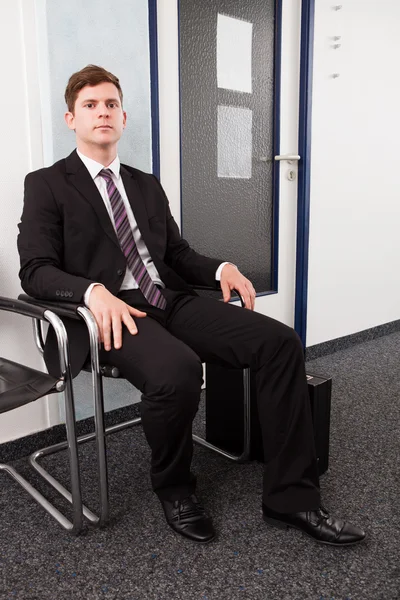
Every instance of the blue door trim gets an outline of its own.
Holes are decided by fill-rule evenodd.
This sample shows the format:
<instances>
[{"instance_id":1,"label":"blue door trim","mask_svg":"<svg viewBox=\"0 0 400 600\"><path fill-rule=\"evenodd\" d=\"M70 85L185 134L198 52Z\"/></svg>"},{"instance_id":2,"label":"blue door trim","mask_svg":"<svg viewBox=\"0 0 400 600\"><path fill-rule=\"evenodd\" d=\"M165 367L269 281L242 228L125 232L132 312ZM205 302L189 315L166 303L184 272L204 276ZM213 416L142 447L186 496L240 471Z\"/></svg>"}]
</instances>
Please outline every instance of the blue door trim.
<instances>
[{"instance_id":1,"label":"blue door trim","mask_svg":"<svg viewBox=\"0 0 400 600\"><path fill-rule=\"evenodd\" d=\"M158 57L157 24L157 0L148 0L149 41L150 69L150 82L151 104L151 124L152 146L152 173L159 179L160 177L160 148L159 125L159 96L158 73Z\"/></svg>"},{"instance_id":2,"label":"blue door trim","mask_svg":"<svg viewBox=\"0 0 400 600\"><path fill-rule=\"evenodd\" d=\"M275 5L274 59L274 109L273 122L273 156L280 154L280 134L281 124L280 120L281 108L281 67L282 45L282 0L276 0ZM258 293L256 297L272 294L278 292L279 278L279 272L278 268L279 260L279 210L280 188L280 166L278 161L273 160L273 218L272 225L273 229L272 240L272 266L271 291L263 293Z\"/></svg>"},{"instance_id":3,"label":"blue door trim","mask_svg":"<svg viewBox=\"0 0 400 600\"><path fill-rule=\"evenodd\" d=\"M298 147L301 158L298 167L298 201L297 224L296 271L295 312L295 329L302 341L304 348L306 344L307 314L308 275L309 243L310 201L311 131L312 87L313 59L314 21L315 0L302 0L301 36L300 75L299 131Z\"/></svg>"}]
</instances>

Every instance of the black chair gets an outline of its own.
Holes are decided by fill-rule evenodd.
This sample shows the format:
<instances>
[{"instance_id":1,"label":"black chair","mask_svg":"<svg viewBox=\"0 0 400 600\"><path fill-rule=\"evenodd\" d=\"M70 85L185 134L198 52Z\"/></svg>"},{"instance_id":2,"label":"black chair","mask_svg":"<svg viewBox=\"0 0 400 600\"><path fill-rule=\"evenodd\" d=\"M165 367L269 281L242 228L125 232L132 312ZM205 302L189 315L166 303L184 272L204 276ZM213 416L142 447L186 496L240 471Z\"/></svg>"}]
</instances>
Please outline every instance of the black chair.
<instances>
[{"instance_id":1,"label":"black chair","mask_svg":"<svg viewBox=\"0 0 400 600\"><path fill-rule=\"evenodd\" d=\"M35 500L66 529L76 534L81 531L83 524L83 514L77 444L74 402L67 336L65 328L60 318L47 308L22 301L8 298L0 297L0 311L6 311L33 318L36 323L48 322L54 329L57 337L61 372L61 377L57 379L47 374L4 358L0 357L0 413L4 413L25 405L46 395L62 392L65 400L67 441L65 445L68 449L71 481L71 493L67 492L68 499L72 504L72 522L68 519L35 488L11 466L7 464L0 464L0 470L5 471L15 479L30 495Z\"/></svg>"},{"instance_id":2,"label":"black chair","mask_svg":"<svg viewBox=\"0 0 400 600\"><path fill-rule=\"evenodd\" d=\"M140 417L106 428L104 424L104 409L102 377L120 378L119 370L111 365L99 365L99 350L100 344L97 324L94 317L88 308L83 305L66 302L49 302L35 299L23 294L18 298L33 306L39 305L52 311L60 317L66 317L74 319L83 319L88 329L90 344L89 362L82 369L92 373L95 432L77 438L78 444L95 439L97 456L99 491L99 517L83 504L83 514L91 524L102 526L109 520L108 480L105 436L138 424L142 421ZM242 451L239 455L232 454L210 443L197 435L192 435L195 442L236 462L244 462L249 459L250 453L250 380L249 369L243 369L244 386L243 423L244 430ZM68 500L71 501L71 494L37 462L39 458L67 448L68 441L39 450L30 456L30 463L54 488ZM44 345L40 319L34 319L35 340L39 351L43 354ZM203 286L196 286L197 290L216 290Z\"/></svg>"}]
</instances>

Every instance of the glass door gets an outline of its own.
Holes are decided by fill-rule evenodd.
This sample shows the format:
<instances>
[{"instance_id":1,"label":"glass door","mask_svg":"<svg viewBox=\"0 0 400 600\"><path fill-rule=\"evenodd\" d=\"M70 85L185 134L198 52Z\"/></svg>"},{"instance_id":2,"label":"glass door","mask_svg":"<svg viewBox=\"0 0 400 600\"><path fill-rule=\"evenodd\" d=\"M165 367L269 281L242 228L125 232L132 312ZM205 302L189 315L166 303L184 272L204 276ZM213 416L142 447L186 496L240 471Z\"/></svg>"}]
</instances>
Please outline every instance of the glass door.
<instances>
[{"instance_id":1,"label":"glass door","mask_svg":"<svg viewBox=\"0 0 400 600\"><path fill-rule=\"evenodd\" d=\"M301 17L300 3L255 0L250 3L222 0L209 0L200 3L193 0L160 0L158 4L158 15L161 179L171 203L171 207L184 235L198 251L236 263L255 284L258 293L256 310L294 326L297 199L297 160L274 160L281 155L297 156L298 149L298 131Z\"/></svg>"}]
</instances>

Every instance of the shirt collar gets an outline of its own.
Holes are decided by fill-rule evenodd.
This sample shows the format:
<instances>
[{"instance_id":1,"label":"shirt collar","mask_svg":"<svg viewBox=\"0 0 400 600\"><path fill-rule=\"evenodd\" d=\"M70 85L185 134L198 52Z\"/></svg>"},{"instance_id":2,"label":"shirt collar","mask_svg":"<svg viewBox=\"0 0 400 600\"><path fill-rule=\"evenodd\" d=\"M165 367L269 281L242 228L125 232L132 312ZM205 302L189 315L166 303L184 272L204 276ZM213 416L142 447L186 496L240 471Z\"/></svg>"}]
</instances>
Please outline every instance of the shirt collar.
<instances>
[{"instance_id":1,"label":"shirt collar","mask_svg":"<svg viewBox=\"0 0 400 600\"><path fill-rule=\"evenodd\" d=\"M110 165L106 167L100 163L84 155L77 149L77 154L84 164L88 170L93 180L99 175L100 171L106 168L112 171L117 180L120 178L120 160L118 154Z\"/></svg>"}]
</instances>

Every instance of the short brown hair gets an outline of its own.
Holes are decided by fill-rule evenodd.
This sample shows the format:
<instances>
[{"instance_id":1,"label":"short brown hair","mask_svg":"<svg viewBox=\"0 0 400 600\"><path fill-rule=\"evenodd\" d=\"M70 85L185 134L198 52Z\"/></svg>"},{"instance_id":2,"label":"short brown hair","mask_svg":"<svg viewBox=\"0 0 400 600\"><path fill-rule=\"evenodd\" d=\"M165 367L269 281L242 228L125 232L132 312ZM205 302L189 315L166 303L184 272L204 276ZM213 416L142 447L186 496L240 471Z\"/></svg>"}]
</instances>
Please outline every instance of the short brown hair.
<instances>
[{"instance_id":1,"label":"short brown hair","mask_svg":"<svg viewBox=\"0 0 400 600\"><path fill-rule=\"evenodd\" d=\"M95 86L101 83L106 82L112 83L118 90L122 106L123 98L123 93L118 78L110 72L101 67L90 64L72 75L69 79L64 96L69 112L74 112L75 103L80 90L87 86Z\"/></svg>"}]
</instances>

